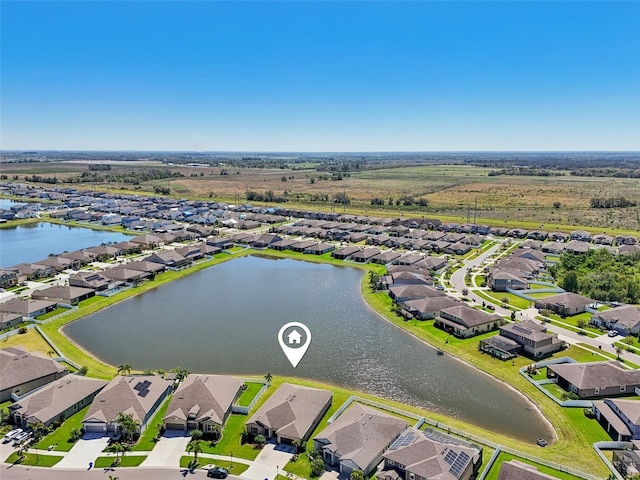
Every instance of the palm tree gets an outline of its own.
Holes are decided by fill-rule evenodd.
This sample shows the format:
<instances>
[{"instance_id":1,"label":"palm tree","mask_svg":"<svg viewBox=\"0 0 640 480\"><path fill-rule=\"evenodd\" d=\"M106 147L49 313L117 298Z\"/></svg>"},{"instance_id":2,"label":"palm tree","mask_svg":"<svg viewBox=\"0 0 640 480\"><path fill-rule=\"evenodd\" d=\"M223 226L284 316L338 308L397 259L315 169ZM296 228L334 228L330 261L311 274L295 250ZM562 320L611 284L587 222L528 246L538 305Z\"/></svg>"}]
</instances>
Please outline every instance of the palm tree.
<instances>
[{"instance_id":1,"label":"palm tree","mask_svg":"<svg viewBox=\"0 0 640 480\"><path fill-rule=\"evenodd\" d=\"M202 448L201 441L199 440L191 440L188 444L186 449L189 453L193 452L194 454L194 462L196 462L198 453L202 453Z\"/></svg>"},{"instance_id":2,"label":"palm tree","mask_svg":"<svg viewBox=\"0 0 640 480\"><path fill-rule=\"evenodd\" d=\"M129 364L120 364L117 369L117 373L123 375L129 375L131 372L132 366Z\"/></svg>"},{"instance_id":3,"label":"palm tree","mask_svg":"<svg viewBox=\"0 0 640 480\"><path fill-rule=\"evenodd\" d=\"M28 426L33 430L36 441L39 441L42 436L47 432L48 428L44 423L38 420L37 421L30 423Z\"/></svg>"},{"instance_id":4,"label":"palm tree","mask_svg":"<svg viewBox=\"0 0 640 480\"><path fill-rule=\"evenodd\" d=\"M125 450L125 448L123 444L119 442L115 442L107 449L111 452L116 454L116 462L118 461L119 455L120 453L124 454Z\"/></svg>"},{"instance_id":5,"label":"palm tree","mask_svg":"<svg viewBox=\"0 0 640 480\"><path fill-rule=\"evenodd\" d=\"M372 270L368 272L369 286L371 287L372 291L376 291L379 280L379 275L375 272Z\"/></svg>"},{"instance_id":6,"label":"palm tree","mask_svg":"<svg viewBox=\"0 0 640 480\"><path fill-rule=\"evenodd\" d=\"M270 384L273 378L272 374L271 373L267 373L263 378L267 384Z\"/></svg>"},{"instance_id":7,"label":"palm tree","mask_svg":"<svg viewBox=\"0 0 640 480\"><path fill-rule=\"evenodd\" d=\"M140 425L139 421L135 420L131 414L125 414L121 412L117 415L116 422L120 424L124 437L130 441Z\"/></svg>"},{"instance_id":8,"label":"palm tree","mask_svg":"<svg viewBox=\"0 0 640 480\"><path fill-rule=\"evenodd\" d=\"M357 470L353 470L350 475L350 480L364 480L364 476L362 471L355 469Z\"/></svg>"},{"instance_id":9,"label":"palm tree","mask_svg":"<svg viewBox=\"0 0 640 480\"><path fill-rule=\"evenodd\" d=\"M182 382L190 373L190 372L184 369L180 368L175 368L170 371L175 374L177 383L178 382Z\"/></svg>"}]
</instances>

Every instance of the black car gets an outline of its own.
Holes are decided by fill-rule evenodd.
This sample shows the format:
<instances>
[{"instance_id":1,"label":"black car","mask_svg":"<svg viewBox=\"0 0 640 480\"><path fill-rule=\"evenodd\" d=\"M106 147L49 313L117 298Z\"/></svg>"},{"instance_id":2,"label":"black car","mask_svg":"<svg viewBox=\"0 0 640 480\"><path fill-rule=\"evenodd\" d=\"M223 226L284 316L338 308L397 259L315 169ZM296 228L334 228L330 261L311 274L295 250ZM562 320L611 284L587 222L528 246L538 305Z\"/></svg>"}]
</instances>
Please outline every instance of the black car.
<instances>
[{"instance_id":1,"label":"black car","mask_svg":"<svg viewBox=\"0 0 640 480\"><path fill-rule=\"evenodd\" d=\"M543 438L539 438L537 441L537 444L542 447L546 447L548 444L547 440Z\"/></svg>"},{"instance_id":2,"label":"black car","mask_svg":"<svg viewBox=\"0 0 640 480\"><path fill-rule=\"evenodd\" d=\"M208 469L207 473L207 477L221 479L223 479L227 477L229 473L228 470L222 467L216 467Z\"/></svg>"}]
</instances>

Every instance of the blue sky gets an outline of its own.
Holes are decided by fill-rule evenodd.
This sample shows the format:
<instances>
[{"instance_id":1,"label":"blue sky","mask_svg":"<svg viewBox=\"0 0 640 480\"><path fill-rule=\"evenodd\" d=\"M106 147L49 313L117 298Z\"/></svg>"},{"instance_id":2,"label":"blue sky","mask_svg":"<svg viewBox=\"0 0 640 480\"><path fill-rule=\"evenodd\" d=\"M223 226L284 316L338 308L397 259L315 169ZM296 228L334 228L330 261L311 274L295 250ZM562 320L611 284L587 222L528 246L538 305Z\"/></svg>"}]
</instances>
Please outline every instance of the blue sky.
<instances>
[{"instance_id":1,"label":"blue sky","mask_svg":"<svg viewBox=\"0 0 640 480\"><path fill-rule=\"evenodd\" d=\"M323 2L189 2L1 1L1 149L317 151L607 150L640 150L640 2Z\"/></svg>"}]
</instances>

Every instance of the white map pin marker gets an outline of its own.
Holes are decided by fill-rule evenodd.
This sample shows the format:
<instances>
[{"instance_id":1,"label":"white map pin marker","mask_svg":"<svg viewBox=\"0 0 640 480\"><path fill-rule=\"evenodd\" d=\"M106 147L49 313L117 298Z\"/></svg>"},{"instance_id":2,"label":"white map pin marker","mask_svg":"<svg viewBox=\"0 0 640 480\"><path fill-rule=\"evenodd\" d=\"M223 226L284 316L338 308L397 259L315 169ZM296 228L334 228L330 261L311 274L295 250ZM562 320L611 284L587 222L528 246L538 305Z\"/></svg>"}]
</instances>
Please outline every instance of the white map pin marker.
<instances>
[{"instance_id":1,"label":"white map pin marker","mask_svg":"<svg viewBox=\"0 0 640 480\"><path fill-rule=\"evenodd\" d=\"M284 353L294 368L296 367L306 353L311 342L311 334L309 329L303 324L299 322L291 322L284 325L280 330L278 336L279 343Z\"/></svg>"}]
</instances>

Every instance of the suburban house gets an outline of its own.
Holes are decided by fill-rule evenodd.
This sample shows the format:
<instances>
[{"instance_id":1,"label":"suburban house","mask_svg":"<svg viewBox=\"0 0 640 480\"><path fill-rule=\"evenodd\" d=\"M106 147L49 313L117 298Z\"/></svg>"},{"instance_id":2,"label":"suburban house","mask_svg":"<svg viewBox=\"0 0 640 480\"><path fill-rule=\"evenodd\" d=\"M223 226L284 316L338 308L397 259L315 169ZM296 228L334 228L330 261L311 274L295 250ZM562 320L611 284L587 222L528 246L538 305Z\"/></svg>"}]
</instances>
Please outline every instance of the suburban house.
<instances>
[{"instance_id":1,"label":"suburban house","mask_svg":"<svg viewBox=\"0 0 640 480\"><path fill-rule=\"evenodd\" d=\"M640 403L636 400L628 400L620 399L606 398L602 401L593 401L593 411L596 417L605 430L609 433L613 440L623 442L640 439Z\"/></svg>"},{"instance_id":2,"label":"suburban house","mask_svg":"<svg viewBox=\"0 0 640 480\"><path fill-rule=\"evenodd\" d=\"M576 240L570 240L565 246L565 251L572 253L580 254L581 253L585 253L589 250L590 246L589 242Z\"/></svg>"},{"instance_id":3,"label":"suburban house","mask_svg":"<svg viewBox=\"0 0 640 480\"><path fill-rule=\"evenodd\" d=\"M356 262L361 263L365 263L380 253L380 250L377 248L366 248L368 249L361 250L351 255L351 259Z\"/></svg>"},{"instance_id":4,"label":"suburban house","mask_svg":"<svg viewBox=\"0 0 640 480\"><path fill-rule=\"evenodd\" d=\"M638 335L640 332L640 308L632 305L625 305L601 312L594 313L590 320L590 324L600 327L618 331L618 333L625 336L630 335Z\"/></svg>"},{"instance_id":5,"label":"suburban house","mask_svg":"<svg viewBox=\"0 0 640 480\"><path fill-rule=\"evenodd\" d=\"M20 396L60 378L70 373L66 367L60 363L37 352L29 352L19 347L0 348L0 402L10 401L12 393Z\"/></svg>"},{"instance_id":6,"label":"suburban house","mask_svg":"<svg viewBox=\"0 0 640 480\"><path fill-rule=\"evenodd\" d=\"M361 247L353 246L349 246L334 251L330 254L334 258L344 260L348 258L361 250Z\"/></svg>"},{"instance_id":7,"label":"suburban house","mask_svg":"<svg viewBox=\"0 0 640 480\"><path fill-rule=\"evenodd\" d=\"M149 272L128 268L129 263L124 266L119 266L112 268L107 268L101 273L110 280L130 284L138 284L146 280L149 280L153 278L153 274Z\"/></svg>"},{"instance_id":8,"label":"suburban house","mask_svg":"<svg viewBox=\"0 0 640 480\"><path fill-rule=\"evenodd\" d=\"M557 379L557 385L566 390L577 394L579 398L634 394L635 388L640 387L640 370L626 370L618 361L610 361L606 362L570 363L547 365L547 377Z\"/></svg>"},{"instance_id":9,"label":"suburban house","mask_svg":"<svg viewBox=\"0 0 640 480\"><path fill-rule=\"evenodd\" d=\"M68 280L70 286L75 287L91 288L97 292L109 289L112 281L99 272L91 271L82 271L75 274L71 275Z\"/></svg>"},{"instance_id":10,"label":"suburban house","mask_svg":"<svg viewBox=\"0 0 640 480\"><path fill-rule=\"evenodd\" d=\"M530 357L537 358L552 354L564 348L565 343L558 338L558 334L554 333L548 333L546 327L538 323L531 320L526 320L521 322L511 323L500 326L500 335L510 339L521 345L523 352Z\"/></svg>"},{"instance_id":11,"label":"suburban house","mask_svg":"<svg viewBox=\"0 0 640 480\"><path fill-rule=\"evenodd\" d=\"M9 411L13 418L16 425L26 426L31 423L42 422L46 427L57 421L62 421L91 403L97 393L107 385L107 381L76 375L67 375L26 396L9 406Z\"/></svg>"},{"instance_id":12,"label":"suburban house","mask_svg":"<svg viewBox=\"0 0 640 480\"><path fill-rule=\"evenodd\" d=\"M276 443L291 444L295 441L306 441L331 405L332 399L332 392L308 387L283 383L249 419L246 423L247 432L253 435L263 434L267 439L275 437Z\"/></svg>"},{"instance_id":13,"label":"suburban house","mask_svg":"<svg viewBox=\"0 0 640 480\"><path fill-rule=\"evenodd\" d=\"M0 269L0 288L6 288L11 287L17 285L18 281L18 274L17 270L13 269Z\"/></svg>"},{"instance_id":14,"label":"suburban house","mask_svg":"<svg viewBox=\"0 0 640 480\"><path fill-rule=\"evenodd\" d=\"M176 250L167 250L160 252L155 252L143 260L164 265L168 268L179 268L184 267L191 264L192 260L184 256Z\"/></svg>"},{"instance_id":15,"label":"suburban house","mask_svg":"<svg viewBox=\"0 0 640 480\"><path fill-rule=\"evenodd\" d=\"M482 447L470 443L456 438L452 436L429 429L422 431L412 427L405 430L393 443L383 455L384 461L382 468L377 472L376 477L380 480L405 480L428 479L453 480L471 480L475 477L482 463Z\"/></svg>"},{"instance_id":16,"label":"suburban house","mask_svg":"<svg viewBox=\"0 0 640 480\"><path fill-rule=\"evenodd\" d=\"M514 273L504 270L499 270L488 276L489 286L493 291L500 292L504 292L509 289L516 290L523 290L528 288L528 280Z\"/></svg>"},{"instance_id":17,"label":"suburban house","mask_svg":"<svg viewBox=\"0 0 640 480\"><path fill-rule=\"evenodd\" d=\"M575 315L585 312L587 307L595 301L572 292L566 292L535 300L535 307L540 310L550 310L563 317Z\"/></svg>"},{"instance_id":18,"label":"suburban house","mask_svg":"<svg viewBox=\"0 0 640 480\"><path fill-rule=\"evenodd\" d=\"M32 299L53 301L57 303L69 305L78 305L80 301L85 300L96 295L94 288L88 288L72 286L53 286L40 290L35 291L31 294Z\"/></svg>"},{"instance_id":19,"label":"suburban house","mask_svg":"<svg viewBox=\"0 0 640 480\"><path fill-rule=\"evenodd\" d=\"M423 320L432 319L440 314L441 310L458 305L462 304L461 301L453 297L445 296L439 296L435 297L428 297L411 300L402 303L403 308L408 312L415 317Z\"/></svg>"},{"instance_id":20,"label":"suburban house","mask_svg":"<svg viewBox=\"0 0 640 480\"><path fill-rule=\"evenodd\" d=\"M231 411L231 407L242 391L243 382L233 377L221 375L209 375L189 374L175 392L169 404L163 421L167 429L178 430L200 430L206 433L213 433L224 425Z\"/></svg>"},{"instance_id":21,"label":"suburban house","mask_svg":"<svg viewBox=\"0 0 640 480\"><path fill-rule=\"evenodd\" d=\"M4 312L0 312L0 330L2 329L11 328L16 326L23 321L23 315L16 313Z\"/></svg>"},{"instance_id":22,"label":"suburban house","mask_svg":"<svg viewBox=\"0 0 640 480\"><path fill-rule=\"evenodd\" d=\"M347 408L343 413L314 438L314 449L322 451L325 462L332 466L338 466L341 474L348 476L353 470L361 470L367 478L383 458L383 454L407 427L406 421L376 409L356 403Z\"/></svg>"},{"instance_id":23,"label":"suburban house","mask_svg":"<svg viewBox=\"0 0 640 480\"><path fill-rule=\"evenodd\" d=\"M499 314L489 314L464 304L447 308L441 310L440 316L436 318L434 325L452 334L457 337L466 338L496 329L506 322Z\"/></svg>"},{"instance_id":24,"label":"suburban house","mask_svg":"<svg viewBox=\"0 0 640 480\"><path fill-rule=\"evenodd\" d=\"M95 398L84 418L82 423L85 432L118 435L120 432L120 424L115 421L120 413L130 414L136 422L140 422L140 431L144 430L148 421L171 390L173 382L156 375L133 375L129 376L116 376Z\"/></svg>"},{"instance_id":25,"label":"suburban house","mask_svg":"<svg viewBox=\"0 0 640 480\"><path fill-rule=\"evenodd\" d=\"M419 271L415 272L411 271L394 271L389 273L394 285L433 285L434 282L432 277L428 273L427 271Z\"/></svg>"},{"instance_id":26,"label":"suburban house","mask_svg":"<svg viewBox=\"0 0 640 480\"><path fill-rule=\"evenodd\" d=\"M559 480L558 477L552 476L538 471L536 466L520 462L514 459L501 464L498 476L498 480Z\"/></svg>"},{"instance_id":27,"label":"suburban house","mask_svg":"<svg viewBox=\"0 0 640 480\"><path fill-rule=\"evenodd\" d=\"M56 309L57 303L53 301L13 298L3 303L0 303L0 312L21 314L26 317L30 317L35 318L48 312Z\"/></svg>"},{"instance_id":28,"label":"suburban house","mask_svg":"<svg viewBox=\"0 0 640 480\"><path fill-rule=\"evenodd\" d=\"M412 300L429 297L437 297L446 295L443 292L438 290L433 287L426 285L393 285L389 287L389 296L395 301L399 303Z\"/></svg>"}]
</instances>

